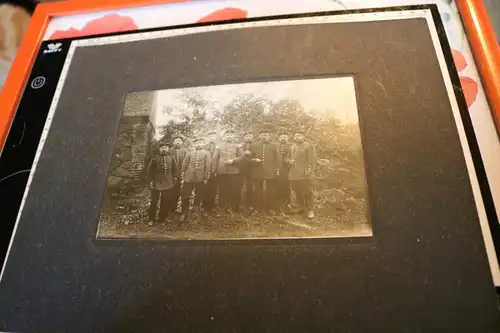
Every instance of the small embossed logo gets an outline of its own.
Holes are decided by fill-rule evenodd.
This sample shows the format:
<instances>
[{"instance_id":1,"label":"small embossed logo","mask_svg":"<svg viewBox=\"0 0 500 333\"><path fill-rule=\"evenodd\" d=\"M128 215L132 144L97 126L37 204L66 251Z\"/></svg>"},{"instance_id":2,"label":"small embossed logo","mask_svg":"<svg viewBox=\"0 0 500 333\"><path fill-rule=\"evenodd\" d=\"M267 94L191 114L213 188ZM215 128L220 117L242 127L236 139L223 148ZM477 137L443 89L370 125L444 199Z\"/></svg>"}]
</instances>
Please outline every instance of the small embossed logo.
<instances>
[{"instance_id":1,"label":"small embossed logo","mask_svg":"<svg viewBox=\"0 0 500 333\"><path fill-rule=\"evenodd\" d=\"M46 49L42 52L45 54L50 53L60 52L61 50L62 43L51 43L49 44L48 44Z\"/></svg>"}]
</instances>

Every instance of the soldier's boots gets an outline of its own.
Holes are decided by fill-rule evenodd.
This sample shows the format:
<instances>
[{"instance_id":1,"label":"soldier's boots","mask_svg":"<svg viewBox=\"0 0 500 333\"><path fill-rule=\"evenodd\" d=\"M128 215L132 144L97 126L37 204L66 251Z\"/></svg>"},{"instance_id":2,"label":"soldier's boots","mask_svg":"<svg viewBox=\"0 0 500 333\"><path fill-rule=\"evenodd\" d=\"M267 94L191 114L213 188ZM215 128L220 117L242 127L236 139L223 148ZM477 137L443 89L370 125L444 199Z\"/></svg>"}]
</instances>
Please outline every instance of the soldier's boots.
<instances>
[{"instance_id":1,"label":"soldier's boots","mask_svg":"<svg viewBox=\"0 0 500 333\"><path fill-rule=\"evenodd\" d=\"M188 200L183 198L182 202L181 215L179 221L180 222L188 222L189 214L189 204Z\"/></svg>"},{"instance_id":2,"label":"soldier's boots","mask_svg":"<svg viewBox=\"0 0 500 333\"><path fill-rule=\"evenodd\" d=\"M186 212L182 212L180 218L179 217L179 222L187 222L188 220L188 213Z\"/></svg>"},{"instance_id":3,"label":"soldier's boots","mask_svg":"<svg viewBox=\"0 0 500 333\"><path fill-rule=\"evenodd\" d=\"M196 207L195 211L196 213L197 218L199 221L203 220L203 214L200 208L201 207Z\"/></svg>"},{"instance_id":4,"label":"soldier's boots","mask_svg":"<svg viewBox=\"0 0 500 333\"><path fill-rule=\"evenodd\" d=\"M154 215L151 214L151 211L148 215L148 225L151 226L155 224L156 220L156 214Z\"/></svg>"}]
</instances>

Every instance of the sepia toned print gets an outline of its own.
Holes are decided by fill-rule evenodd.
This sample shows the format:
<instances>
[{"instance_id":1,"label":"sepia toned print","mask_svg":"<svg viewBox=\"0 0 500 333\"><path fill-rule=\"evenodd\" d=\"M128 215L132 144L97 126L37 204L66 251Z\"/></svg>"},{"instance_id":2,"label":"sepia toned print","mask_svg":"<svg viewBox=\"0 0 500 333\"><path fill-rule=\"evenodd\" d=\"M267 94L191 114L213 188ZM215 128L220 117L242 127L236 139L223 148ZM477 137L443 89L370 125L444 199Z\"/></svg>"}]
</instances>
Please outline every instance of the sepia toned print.
<instances>
[{"instance_id":1,"label":"sepia toned print","mask_svg":"<svg viewBox=\"0 0 500 333\"><path fill-rule=\"evenodd\" d=\"M336 77L206 86L131 93L127 95L112 158L98 231L98 238L196 239L201 240L234 239L359 237L373 235L367 212L367 193L354 81L353 77Z\"/></svg>"}]
</instances>

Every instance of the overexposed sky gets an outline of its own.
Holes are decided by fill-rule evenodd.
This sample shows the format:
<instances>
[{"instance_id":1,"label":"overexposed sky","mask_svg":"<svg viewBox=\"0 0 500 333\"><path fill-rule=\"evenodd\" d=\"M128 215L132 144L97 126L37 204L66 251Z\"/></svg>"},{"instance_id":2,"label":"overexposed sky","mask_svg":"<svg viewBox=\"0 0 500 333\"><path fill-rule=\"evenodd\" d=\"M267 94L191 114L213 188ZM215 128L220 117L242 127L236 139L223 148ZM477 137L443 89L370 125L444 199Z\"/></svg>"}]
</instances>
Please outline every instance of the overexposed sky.
<instances>
[{"instance_id":1,"label":"overexposed sky","mask_svg":"<svg viewBox=\"0 0 500 333\"><path fill-rule=\"evenodd\" d=\"M162 126L172 119L176 119L189 109L184 101L183 95L195 92L210 103L212 107L221 110L239 94L251 94L277 102L283 99L298 100L307 112L327 117L333 117L345 123L358 123L358 118L354 82L353 77L339 77L335 78L326 78L261 82L196 87L190 88L170 89L158 91L157 98L156 126ZM174 112L168 115L163 114L162 110L164 106L172 108Z\"/></svg>"}]
</instances>

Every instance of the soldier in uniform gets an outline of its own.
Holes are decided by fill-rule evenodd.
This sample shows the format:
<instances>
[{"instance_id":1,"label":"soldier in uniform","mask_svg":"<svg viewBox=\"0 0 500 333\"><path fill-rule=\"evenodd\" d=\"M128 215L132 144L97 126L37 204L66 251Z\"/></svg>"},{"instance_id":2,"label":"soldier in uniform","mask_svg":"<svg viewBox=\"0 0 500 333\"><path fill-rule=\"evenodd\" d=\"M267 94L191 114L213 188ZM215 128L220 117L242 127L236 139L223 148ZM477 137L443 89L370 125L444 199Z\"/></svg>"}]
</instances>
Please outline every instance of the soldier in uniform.
<instances>
[{"instance_id":1,"label":"soldier in uniform","mask_svg":"<svg viewBox=\"0 0 500 333\"><path fill-rule=\"evenodd\" d=\"M217 169L219 193L219 208L228 212L238 212L241 198L241 193L242 181L239 168L237 164L238 159L243 156L243 151L239 145L235 141L235 134L231 129L225 132L224 142L220 148L220 155Z\"/></svg>"},{"instance_id":2,"label":"soldier in uniform","mask_svg":"<svg viewBox=\"0 0 500 333\"><path fill-rule=\"evenodd\" d=\"M203 203L203 210L207 213L214 213L215 209L215 201L217 193L218 183L218 175L217 170L219 162L220 150L216 143L217 137L217 132L213 131L213 132L208 133L209 141L208 145L206 146L206 150L209 152L211 160L211 166L210 177L206 186L205 197Z\"/></svg>"},{"instance_id":3,"label":"soldier in uniform","mask_svg":"<svg viewBox=\"0 0 500 333\"><path fill-rule=\"evenodd\" d=\"M310 143L306 141L304 134L300 132L295 134L294 137L296 144L290 148L287 162L290 166L289 177L293 190L296 196L297 202L301 212L306 211L308 219L312 219L315 217L314 210L314 200L311 185L312 180L314 177L314 169L316 161L316 156L315 147Z\"/></svg>"},{"instance_id":4,"label":"soldier in uniform","mask_svg":"<svg viewBox=\"0 0 500 333\"><path fill-rule=\"evenodd\" d=\"M252 145L251 157L253 162L252 169L252 176L255 189L254 198L256 209L262 212L268 212L272 215L275 214L275 198L274 196L276 187L275 182L275 177L279 174L279 170L281 163L280 155L276 144L271 142L271 133L270 129L266 128L260 131L260 141Z\"/></svg>"},{"instance_id":5,"label":"soldier in uniform","mask_svg":"<svg viewBox=\"0 0 500 333\"><path fill-rule=\"evenodd\" d=\"M150 207L148 213L151 226L155 222L158 203L160 201L159 220L163 221L167 219L173 198L172 194L174 185L174 178L173 176L176 172L176 166L172 159L168 154L169 147L165 143L161 143L159 149L159 154L151 158L147 168L147 179L150 185L151 193L151 198Z\"/></svg>"},{"instance_id":6,"label":"soldier in uniform","mask_svg":"<svg viewBox=\"0 0 500 333\"><path fill-rule=\"evenodd\" d=\"M282 213L284 213L286 208L290 207L291 199L291 191L289 177L289 165L285 161L292 145L289 143L290 133L286 131L282 131L277 134L278 141L277 145L280 156L282 162L280 166L279 173L276 179L276 189L275 198L276 196L277 209Z\"/></svg>"},{"instance_id":7,"label":"soldier in uniform","mask_svg":"<svg viewBox=\"0 0 500 333\"><path fill-rule=\"evenodd\" d=\"M240 173L242 178L242 187L245 186L244 199L246 208L252 212L254 203L253 201L254 195L254 185L252 175L252 167L251 154L253 142L253 132L246 132L243 137L244 141L241 145L241 150L243 151L243 155L238 161L238 165L240 169Z\"/></svg>"},{"instance_id":8,"label":"soldier in uniform","mask_svg":"<svg viewBox=\"0 0 500 333\"><path fill-rule=\"evenodd\" d=\"M175 181L173 190L172 195L173 196L172 205L170 208L171 212L176 212L178 202L181 195L181 186L183 182L182 171L181 172L183 162L189 150L183 147L183 138L179 136L173 138L173 148L170 153L171 157L172 157L176 167L176 172L174 175Z\"/></svg>"},{"instance_id":9,"label":"soldier in uniform","mask_svg":"<svg viewBox=\"0 0 500 333\"><path fill-rule=\"evenodd\" d=\"M203 149L203 138L199 138L194 141L195 147L196 148L187 153L182 164L182 172L184 175L184 180L182 192L182 214L180 219L182 222L186 222L188 218L189 202L190 197L194 189L195 196L194 205L196 213L199 219L203 218L200 206L201 203L204 199L204 188L210 178L211 168L211 164L210 153Z\"/></svg>"}]
</instances>

